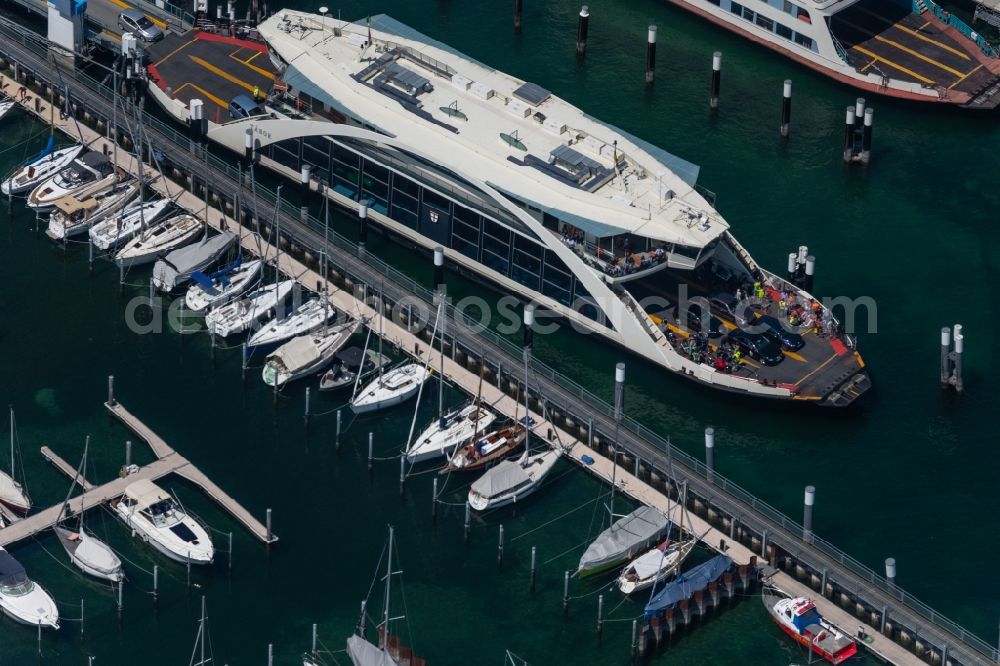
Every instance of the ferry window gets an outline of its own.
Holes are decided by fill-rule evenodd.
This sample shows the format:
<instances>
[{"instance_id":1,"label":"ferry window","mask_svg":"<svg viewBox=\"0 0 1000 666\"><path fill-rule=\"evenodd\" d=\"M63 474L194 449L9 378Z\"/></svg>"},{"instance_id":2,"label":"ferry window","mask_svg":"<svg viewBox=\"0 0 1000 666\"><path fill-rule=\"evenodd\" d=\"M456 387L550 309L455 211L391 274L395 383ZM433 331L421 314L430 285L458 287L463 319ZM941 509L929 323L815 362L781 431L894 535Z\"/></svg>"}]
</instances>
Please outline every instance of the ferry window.
<instances>
[{"instance_id":1,"label":"ferry window","mask_svg":"<svg viewBox=\"0 0 1000 666\"><path fill-rule=\"evenodd\" d=\"M517 282L533 290L539 290L540 279L538 275L529 271L518 264L515 256L515 262L512 267L511 272L511 278Z\"/></svg>"},{"instance_id":2,"label":"ferry window","mask_svg":"<svg viewBox=\"0 0 1000 666\"><path fill-rule=\"evenodd\" d=\"M772 32L774 23L771 19L764 16L759 13L756 18L756 24L761 27Z\"/></svg>"},{"instance_id":3,"label":"ferry window","mask_svg":"<svg viewBox=\"0 0 1000 666\"><path fill-rule=\"evenodd\" d=\"M451 201L429 189L424 188L422 194L424 203L446 212L450 212L451 206Z\"/></svg>"},{"instance_id":4,"label":"ferry window","mask_svg":"<svg viewBox=\"0 0 1000 666\"><path fill-rule=\"evenodd\" d=\"M534 262L532 270L536 272L540 272L541 259L542 255L542 248L537 242L516 234L514 236L514 244L515 250L523 253Z\"/></svg>"},{"instance_id":5,"label":"ferry window","mask_svg":"<svg viewBox=\"0 0 1000 666\"><path fill-rule=\"evenodd\" d=\"M358 168L360 156L357 154L340 145L335 143L333 147L333 155L334 159L344 164Z\"/></svg>"},{"instance_id":6,"label":"ferry window","mask_svg":"<svg viewBox=\"0 0 1000 666\"><path fill-rule=\"evenodd\" d=\"M387 186L389 179L389 171L385 167L366 159L364 162L364 174L365 176L363 184L367 187L370 179L374 179Z\"/></svg>"},{"instance_id":7,"label":"ferry window","mask_svg":"<svg viewBox=\"0 0 1000 666\"><path fill-rule=\"evenodd\" d=\"M456 235L453 235L451 247L474 260L479 260L478 253L478 245L464 240Z\"/></svg>"},{"instance_id":8,"label":"ferry window","mask_svg":"<svg viewBox=\"0 0 1000 666\"><path fill-rule=\"evenodd\" d=\"M543 216L542 220L544 227L557 231L559 227L560 220L556 217L552 215L547 212L543 212Z\"/></svg>"},{"instance_id":9,"label":"ferry window","mask_svg":"<svg viewBox=\"0 0 1000 666\"><path fill-rule=\"evenodd\" d=\"M738 15L742 15L744 7L736 2L731 2L730 11L734 14Z\"/></svg>"},{"instance_id":10,"label":"ferry window","mask_svg":"<svg viewBox=\"0 0 1000 666\"><path fill-rule=\"evenodd\" d=\"M803 35L799 33L794 33L794 40L796 43L811 49L813 48L813 41L810 37Z\"/></svg>"},{"instance_id":11,"label":"ferry window","mask_svg":"<svg viewBox=\"0 0 1000 666\"><path fill-rule=\"evenodd\" d=\"M749 21L753 21L755 16L755 12L748 8L744 7L743 12L743 18Z\"/></svg>"},{"instance_id":12,"label":"ferry window","mask_svg":"<svg viewBox=\"0 0 1000 666\"><path fill-rule=\"evenodd\" d=\"M786 39L792 39L793 31L788 27L780 23L776 23L775 28L776 33L780 36Z\"/></svg>"},{"instance_id":13,"label":"ferry window","mask_svg":"<svg viewBox=\"0 0 1000 666\"><path fill-rule=\"evenodd\" d=\"M453 213L453 217L475 227L477 235L478 237L479 219L479 215L475 212L463 206L455 205Z\"/></svg>"},{"instance_id":14,"label":"ferry window","mask_svg":"<svg viewBox=\"0 0 1000 666\"><path fill-rule=\"evenodd\" d=\"M416 213L418 209L418 205L416 199L398 190L393 190L392 204L399 207L414 213Z\"/></svg>"},{"instance_id":15,"label":"ferry window","mask_svg":"<svg viewBox=\"0 0 1000 666\"><path fill-rule=\"evenodd\" d=\"M393 173L393 187L395 192L402 192L415 199L419 196L419 185L410 179L403 176L397 173Z\"/></svg>"},{"instance_id":16,"label":"ferry window","mask_svg":"<svg viewBox=\"0 0 1000 666\"><path fill-rule=\"evenodd\" d=\"M478 223L474 226L470 225L454 216L453 219L453 234L468 242L478 246L480 238Z\"/></svg>"},{"instance_id":17,"label":"ferry window","mask_svg":"<svg viewBox=\"0 0 1000 666\"><path fill-rule=\"evenodd\" d=\"M273 149L271 157L278 163L295 171L299 171L299 161L297 152L291 152L288 148L298 148L294 145L288 145L290 142L282 142L273 145Z\"/></svg>"},{"instance_id":18,"label":"ferry window","mask_svg":"<svg viewBox=\"0 0 1000 666\"><path fill-rule=\"evenodd\" d=\"M483 233L496 239L506 247L509 247L511 238L511 231L504 226L487 218L483 218ZM503 254L508 254L505 250Z\"/></svg>"},{"instance_id":19,"label":"ferry window","mask_svg":"<svg viewBox=\"0 0 1000 666\"><path fill-rule=\"evenodd\" d=\"M721 0L709 0L710 3L716 5L716 6L720 6L721 4Z\"/></svg>"},{"instance_id":20,"label":"ferry window","mask_svg":"<svg viewBox=\"0 0 1000 666\"><path fill-rule=\"evenodd\" d=\"M334 190L343 195L352 198L356 198L359 191L358 186L359 172L357 167L350 167L336 160L332 161L332 178L331 185Z\"/></svg>"},{"instance_id":21,"label":"ferry window","mask_svg":"<svg viewBox=\"0 0 1000 666\"><path fill-rule=\"evenodd\" d=\"M320 136L318 137L305 137L303 140L304 145L326 156L329 156L332 146L332 142L326 137Z\"/></svg>"},{"instance_id":22,"label":"ferry window","mask_svg":"<svg viewBox=\"0 0 1000 666\"><path fill-rule=\"evenodd\" d=\"M555 285L547 280L543 280L541 292L550 297L567 306L571 305L572 301L570 291Z\"/></svg>"},{"instance_id":23,"label":"ferry window","mask_svg":"<svg viewBox=\"0 0 1000 666\"><path fill-rule=\"evenodd\" d=\"M391 218L412 229L416 229L417 225L417 216L415 212L405 209L394 203L391 210Z\"/></svg>"}]
</instances>

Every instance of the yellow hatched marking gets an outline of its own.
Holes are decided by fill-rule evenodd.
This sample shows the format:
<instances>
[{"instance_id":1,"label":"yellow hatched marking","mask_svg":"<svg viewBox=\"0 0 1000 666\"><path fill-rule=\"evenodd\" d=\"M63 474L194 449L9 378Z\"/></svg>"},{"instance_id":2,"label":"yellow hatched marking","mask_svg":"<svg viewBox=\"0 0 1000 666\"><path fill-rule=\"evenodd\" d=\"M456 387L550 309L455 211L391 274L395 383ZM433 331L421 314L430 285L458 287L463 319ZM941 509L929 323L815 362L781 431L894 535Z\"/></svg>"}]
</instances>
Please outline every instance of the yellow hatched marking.
<instances>
[{"instance_id":1,"label":"yellow hatched marking","mask_svg":"<svg viewBox=\"0 0 1000 666\"><path fill-rule=\"evenodd\" d=\"M197 56L188 56L191 60L200 66L218 76L251 92L254 90L255 86L229 73ZM220 106L227 107L226 103Z\"/></svg>"},{"instance_id":2,"label":"yellow hatched marking","mask_svg":"<svg viewBox=\"0 0 1000 666\"><path fill-rule=\"evenodd\" d=\"M228 107L228 103L199 86L192 83L188 82L183 84L174 91L175 96L177 94L186 87L190 87L196 90L220 107L224 109Z\"/></svg>"},{"instance_id":3,"label":"yellow hatched marking","mask_svg":"<svg viewBox=\"0 0 1000 666\"><path fill-rule=\"evenodd\" d=\"M862 47L856 45L851 47L853 49L880 62L909 75L919 81L929 84L934 84L935 82L905 67L887 59L879 56L872 52Z\"/></svg>"},{"instance_id":4,"label":"yellow hatched marking","mask_svg":"<svg viewBox=\"0 0 1000 666\"><path fill-rule=\"evenodd\" d=\"M153 65L156 67L158 67L180 51L184 49L194 42L194 40L189 40L166 55Z\"/></svg>"},{"instance_id":5,"label":"yellow hatched marking","mask_svg":"<svg viewBox=\"0 0 1000 666\"><path fill-rule=\"evenodd\" d=\"M230 54L230 58L242 65L252 70L258 74L272 80L275 78L274 74L264 69L251 64L249 61L261 53L258 52L253 56L246 60L238 59L234 54Z\"/></svg>"},{"instance_id":6,"label":"yellow hatched marking","mask_svg":"<svg viewBox=\"0 0 1000 666\"><path fill-rule=\"evenodd\" d=\"M953 88L983 67L982 63L961 78L957 80L952 84L948 88L949 90Z\"/></svg>"},{"instance_id":7,"label":"yellow hatched marking","mask_svg":"<svg viewBox=\"0 0 1000 666\"><path fill-rule=\"evenodd\" d=\"M890 40L879 35L875 37L877 41L890 45L900 50L937 67L954 75L960 77L964 76L963 73L919 52L909 48L897 42Z\"/></svg>"},{"instance_id":8,"label":"yellow hatched marking","mask_svg":"<svg viewBox=\"0 0 1000 666\"><path fill-rule=\"evenodd\" d=\"M967 60L971 60L968 54L947 44L919 33L917 30L923 30L932 23L928 21L916 30L906 27L878 14L861 7L861 11L871 16L878 18L896 28L922 40L937 46Z\"/></svg>"}]
</instances>

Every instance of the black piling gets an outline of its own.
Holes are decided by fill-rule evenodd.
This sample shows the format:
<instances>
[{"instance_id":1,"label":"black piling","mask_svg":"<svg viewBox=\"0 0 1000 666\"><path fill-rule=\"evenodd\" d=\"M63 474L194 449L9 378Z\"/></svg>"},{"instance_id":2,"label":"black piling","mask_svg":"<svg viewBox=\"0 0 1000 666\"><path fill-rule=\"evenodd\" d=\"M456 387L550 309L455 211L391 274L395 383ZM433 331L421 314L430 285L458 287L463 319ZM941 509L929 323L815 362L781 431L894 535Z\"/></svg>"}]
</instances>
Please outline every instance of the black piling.
<instances>
[{"instance_id":1,"label":"black piling","mask_svg":"<svg viewBox=\"0 0 1000 666\"><path fill-rule=\"evenodd\" d=\"M534 593L536 585L536 580L537 550L536 546L532 546L531 551L530 570L529 591Z\"/></svg>"},{"instance_id":2,"label":"black piling","mask_svg":"<svg viewBox=\"0 0 1000 666\"><path fill-rule=\"evenodd\" d=\"M844 137L843 160L845 163L849 163L853 160L854 150L855 124L856 115L854 106L848 106L846 109L844 131Z\"/></svg>"},{"instance_id":3,"label":"black piling","mask_svg":"<svg viewBox=\"0 0 1000 666\"><path fill-rule=\"evenodd\" d=\"M780 135L786 139L789 135L789 129L791 110L791 104L792 80L785 80L783 84L782 109L781 114Z\"/></svg>"},{"instance_id":4,"label":"black piling","mask_svg":"<svg viewBox=\"0 0 1000 666\"><path fill-rule=\"evenodd\" d=\"M579 15L577 40L576 41L576 54L581 57L585 55L589 28L589 9L587 5L583 5L580 10Z\"/></svg>"},{"instance_id":5,"label":"black piling","mask_svg":"<svg viewBox=\"0 0 1000 666\"><path fill-rule=\"evenodd\" d=\"M363 200L359 203L358 214L360 224L359 229L359 233L358 248L359 256L364 257L367 242L368 222L368 200Z\"/></svg>"},{"instance_id":6,"label":"black piling","mask_svg":"<svg viewBox=\"0 0 1000 666\"><path fill-rule=\"evenodd\" d=\"M870 108L865 110L862 131L861 163L866 165L870 163L873 123L873 118L874 110Z\"/></svg>"},{"instance_id":7,"label":"black piling","mask_svg":"<svg viewBox=\"0 0 1000 666\"><path fill-rule=\"evenodd\" d=\"M656 53L656 47L657 25L648 25L645 79L646 85L653 85L655 77Z\"/></svg>"},{"instance_id":8,"label":"black piling","mask_svg":"<svg viewBox=\"0 0 1000 666\"><path fill-rule=\"evenodd\" d=\"M503 565L504 547L504 528L502 524L499 527L497 562L498 570L502 570Z\"/></svg>"},{"instance_id":9,"label":"black piling","mask_svg":"<svg viewBox=\"0 0 1000 666\"><path fill-rule=\"evenodd\" d=\"M374 461L373 454L373 432L370 431L368 435L368 451L367 466L370 479L373 477L373 465Z\"/></svg>"},{"instance_id":10,"label":"black piling","mask_svg":"<svg viewBox=\"0 0 1000 666\"><path fill-rule=\"evenodd\" d=\"M721 82L721 67L722 53L717 51L713 53L711 82L710 103L710 109L714 111L718 111Z\"/></svg>"},{"instance_id":11,"label":"black piling","mask_svg":"<svg viewBox=\"0 0 1000 666\"><path fill-rule=\"evenodd\" d=\"M467 500L465 504L464 529L464 541L467 543L470 537L471 523L471 506Z\"/></svg>"},{"instance_id":12,"label":"black piling","mask_svg":"<svg viewBox=\"0 0 1000 666\"><path fill-rule=\"evenodd\" d=\"M523 0L514 0L514 30L518 33L521 29L522 25L522 20Z\"/></svg>"},{"instance_id":13,"label":"black piling","mask_svg":"<svg viewBox=\"0 0 1000 666\"><path fill-rule=\"evenodd\" d=\"M569 600L569 591L570 573L567 569L564 573L564 585L562 605L564 614L568 614Z\"/></svg>"}]
</instances>

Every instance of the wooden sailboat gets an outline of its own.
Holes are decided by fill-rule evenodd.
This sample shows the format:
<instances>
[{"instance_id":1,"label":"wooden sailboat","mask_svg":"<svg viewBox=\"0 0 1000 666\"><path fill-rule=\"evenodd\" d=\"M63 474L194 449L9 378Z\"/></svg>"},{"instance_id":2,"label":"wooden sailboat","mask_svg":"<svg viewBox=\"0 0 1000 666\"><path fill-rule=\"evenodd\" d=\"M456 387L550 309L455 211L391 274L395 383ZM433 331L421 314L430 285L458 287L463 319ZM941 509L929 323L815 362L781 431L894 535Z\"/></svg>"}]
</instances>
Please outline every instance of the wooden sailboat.
<instances>
[{"instance_id":1,"label":"wooden sailboat","mask_svg":"<svg viewBox=\"0 0 1000 666\"><path fill-rule=\"evenodd\" d=\"M31 507L31 500L22 484L15 481L15 448L16 428L13 408L11 406L10 411L10 475L0 469L0 502L13 511L23 514L27 513Z\"/></svg>"},{"instance_id":2,"label":"wooden sailboat","mask_svg":"<svg viewBox=\"0 0 1000 666\"><path fill-rule=\"evenodd\" d=\"M71 483L69 492L60 512L60 520L52 527L61 544L74 565L89 575L114 582L120 582L124 577L122 562L109 547L86 530L84 524L84 514L81 510L74 527L70 525L69 502L73 490L85 470L90 439L88 435L82 460Z\"/></svg>"},{"instance_id":3,"label":"wooden sailboat","mask_svg":"<svg viewBox=\"0 0 1000 666\"><path fill-rule=\"evenodd\" d=\"M474 471L483 469L508 457L519 449L527 440L527 431L525 425L517 420L517 408L516 406L514 422L480 436L474 436L463 445L458 447L441 473L448 473L454 471ZM480 378L477 401L481 399L483 374L486 359L480 358ZM475 429L478 431L478 422Z\"/></svg>"}]
</instances>

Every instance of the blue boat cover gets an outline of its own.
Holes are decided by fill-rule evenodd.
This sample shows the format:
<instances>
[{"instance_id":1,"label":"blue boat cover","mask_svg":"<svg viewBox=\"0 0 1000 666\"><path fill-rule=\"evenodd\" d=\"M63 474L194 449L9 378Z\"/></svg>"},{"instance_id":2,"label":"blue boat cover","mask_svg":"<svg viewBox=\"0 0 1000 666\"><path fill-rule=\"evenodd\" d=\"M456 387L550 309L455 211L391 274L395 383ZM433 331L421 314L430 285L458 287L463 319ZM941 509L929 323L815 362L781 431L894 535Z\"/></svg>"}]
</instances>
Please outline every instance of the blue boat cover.
<instances>
[{"instance_id":1,"label":"blue boat cover","mask_svg":"<svg viewBox=\"0 0 1000 666\"><path fill-rule=\"evenodd\" d=\"M728 556L718 555L713 558L679 575L657 592L654 586L654 593L645 608L645 616L648 618L665 609L674 607L678 602L689 598L696 592L704 589L712 582L716 580L732 566L732 560Z\"/></svg>"},{"instance_id":2,"label":"blue boat cover","mask_svg":"<svg viewBox=\"0 0 1000 666\"><path fill-rule=\"evenodd\" d=\"M25 570L23 566L5 550L0 549L0 585L7 586L13 586L27 579Z\"/></svg>"}]
</instances>

